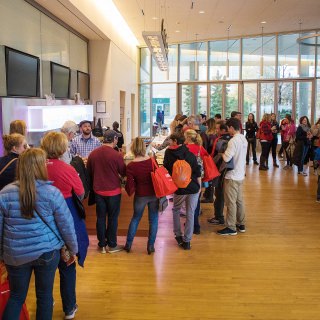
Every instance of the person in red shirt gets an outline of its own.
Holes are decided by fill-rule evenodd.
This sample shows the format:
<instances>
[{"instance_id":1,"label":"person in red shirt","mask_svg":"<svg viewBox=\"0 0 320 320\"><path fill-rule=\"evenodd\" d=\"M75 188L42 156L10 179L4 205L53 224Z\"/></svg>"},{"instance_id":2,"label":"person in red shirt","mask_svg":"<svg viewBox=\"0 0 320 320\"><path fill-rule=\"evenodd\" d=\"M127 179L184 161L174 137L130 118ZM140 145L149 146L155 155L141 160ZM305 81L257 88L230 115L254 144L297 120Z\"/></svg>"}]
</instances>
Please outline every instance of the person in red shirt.
<instances>
[{"instance_id":1,"label":"person in red shirt","mask_svg":"<svg viewBox=\"0 0 320 320\"><path fill-rule=\"evenodd\" d=\"M149 230L147 249L148 254L155 252L154 245L158 228L158 218L159 202L155 194L151 177L151 173L153 169L152 159L148 156L146 156L146 147L142 138L135 138L132 143L131 147L131 151L135 157L133 161L128 164L127 169L127 181L125 189L130 197L135 192L134 201L134 212L129 226L126 243L124 249L128 252L130 252L133 240L143 213L146 206L148 206Z\"/></svg>"},{"instance_id":2,"label":"person in red shirt","mask_svg":"<svg viewBox=\"0 0 320 320\"><path fill-rule=\"evenodd\" d=\"M201 167L202 165L201 171L203 171L203 167L202 160L205 155L208 155L208 153L202 146L202 140L200 136L195 130L189 129L187 130L186 130L184 134L185 138L185 143L189 150L191 152L197 157L198 163ZM194 216L194 228L193 233L196 234L200 234L200 228L199 219L200 209L201 211L200 205L201 191L200 191L198 200L197 205Z\"/></svg>"},{"instance_id":3,"label":"person in red shirt","mask_svg":"<svg viewBox=\"0 0 320 320\"><path fill-rule=\"evenodd\" d=\"M273 139L273 136L271 128L271 118L270 114L264 114L261 121L259 126L260 134L261 151L260 162L259 170L267 170L269 169L268 164L268 159L271 147L271 143Z\"/></svg>"},{"instance_id":4,"label":"person in red shirt","mask_svg":"<svg viewBox=\"0 0 320 320\"><path fill-rule=\"evenodd\" d=\"M70 165L61 160L60 157L66 152L68 145L68 141L66 135L60 132L50 132L45 135L41 142L41 146L47 155L47 168L49 180L53 181L53 185L60 190L65 199L73 218L74 226L76 232L78 245L78 253L77 253L79 265L83 267L89 244L89 240L84 220L80 217L72 197L72 190L78 197L82 198L84 194L84 188L76 170ZM76 264L69 261L67 263L61 259L58 266L60 275L60 289L65 319L72 319L79 308L76 302Z\"/></svg>"},{"instance_id":5,"label":"person in red shirt","mask_svg":"<svg viewBox=\"0 0 320 320\"><path fill-rule=\"evenodd\" d=\"M126 174L126 166L123 159L122 154L115 150L114 149L117 144L119 135L118 133L112 130L107 130L104 134L104 144L91 152L88 158L87 167L89 177L92 185L92 189L95 194L97 220L96 224L98 243L101 253L106 253L106 246L109 246L108 253L114 253L123 250L123 246L117 245L117 240L118 218L120 213L121 191L121 183L120 176L124 177ZM108 226L106 223L106 219L108 216Z\"/></svg>"}]
</instances>

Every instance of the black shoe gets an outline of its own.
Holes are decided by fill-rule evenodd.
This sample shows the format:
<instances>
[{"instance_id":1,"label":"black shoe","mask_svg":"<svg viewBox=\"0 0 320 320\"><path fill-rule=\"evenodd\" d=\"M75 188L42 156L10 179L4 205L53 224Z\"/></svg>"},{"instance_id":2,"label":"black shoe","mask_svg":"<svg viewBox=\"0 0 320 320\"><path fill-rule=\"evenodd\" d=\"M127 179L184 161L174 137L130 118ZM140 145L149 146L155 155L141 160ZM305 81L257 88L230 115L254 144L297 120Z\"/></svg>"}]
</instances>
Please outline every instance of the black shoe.
<instances>
[{"instance_id":1,"label":"black shoe","mask_svg":"<svg viewBox=\"0 0 320 320\"><path fill-rule=\"evenodd\" d=\"M245 225L243 225L237 224L236 226L238 231L241 233L245 233L246 232Z\"/></svg>"},{"instance_id":2,"label":"black shoe","mask_svg":"<svg viewBox=\"0 0 320 320\"><path fill-rule=\"evenodd\" d=\"M194 229L193 234L199 235L200 233L200 228L198 229Z\"/></svg>"},{"instance_id":3,"label":"black shoe","mask_svg":"<svg viewBox=\"0 0 320 320\"><path fill-rule=\"evenodd\" d=\"M126 243L123 249L128 253L131 251L131 245L130 245L127 243Z\"/></svg>"},{"instance_id":4,"label":"black shoe","mask_svg":"<svg viewBox=\"0 0 320 320\"><path fill-rule=\"evenodd\" d=\"M273 167L275 167L279 168L279 166L275 161L273 164Z\"/></svg>"},{"instance_id":5,"label":"black shoe","mask_svg":"<svg viewBox=\"0 0 320 320\"><path fill-rule=\"evenodd\" d=\"M256 161L254 161L255 166L256 165L258 165L260 164Z\"/></svg>"},{"instance_id":6,"label":"black shoe","mask_svg":"<svg viewBox=\"0 0 320 320\"><path fill-rule=\"evenodd\" d=\"M247 160L246 165L249 165L249 162Z\"/></svg>"},{"instance_id":7,"label":"black shoe","mask_svg":"<svg viewBox=\"0 0 320 320\"><path fill-rule=\"evenodd\" d=\"M209 218L211 219L207 219L207 222L214 225L224 225L224 221L222 221L218 219L214 218Z\"/></svg>"},{"instance_id":8,"label":"black shoe","mask_svg":"<svg viewBox=\"0 0 320 320\"><path fill-rule=\"evenodd\" d=\"M182 245L181 245L184 250L190 250L191 249L191 245L190 242L185 242L183 241Z\"/></svg>"},{"instance_id":9,"label":"black shoe","mask_svg":"<svg viewBox=\"0 0 320 320\"><path fill-rule=\"evenodd\" d=\"M268 170L268 168L264 166L261 166L260 165L259 170L266 171Z\"/></svg>"},{"instance_id":10,"label":"black shoe","mask_svg":"<svg viewBox=\"0 0 320 320\"><path fill-rule=\"evenodd\" d=\"M175 239L177 241L178 245L180 245L181 246L183 242L183 240L182 236L176 236Z\"/></svg>"},{"instance_id":11,"label":"black shoe","mask_svg":"<svg viewBox=\"0 0 320 320\"><path fill-rule=\"evenodd\" d=\"M148 255L150 255L155 252L155 250L154 245L148 245L147 248Z\"/></svg>"},{"instance_id":12,"label":"black shoe","mask_svg":"<svg viewBox=\"0 0 320 320\"><path fill-rule=\"evenodd\" d=\"M218 235L227 236L233 236L237 235L237 231L235 231L227 227L221 230L218 230L217 233Z\"/></svg>"}]
</instances>

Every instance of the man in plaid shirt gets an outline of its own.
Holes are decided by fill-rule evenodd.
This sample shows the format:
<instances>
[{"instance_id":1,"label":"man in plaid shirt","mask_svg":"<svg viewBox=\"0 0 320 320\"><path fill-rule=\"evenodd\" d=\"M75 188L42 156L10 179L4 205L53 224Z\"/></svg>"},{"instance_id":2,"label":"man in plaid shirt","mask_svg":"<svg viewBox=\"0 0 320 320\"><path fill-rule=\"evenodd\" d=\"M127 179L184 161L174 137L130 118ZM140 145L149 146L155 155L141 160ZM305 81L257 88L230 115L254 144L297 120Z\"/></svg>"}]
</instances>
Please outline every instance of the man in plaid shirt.
<instances>
[{"instance_id":1,"label":"man in plaid shirt","mask_svg":"<svg viewBox=\"0 0 320 320\"><path fill-rule=\"evenodd\" d=\"M82 133L71 141L70 147L70 151L73 157L77 155L83 158L83 159L87 159L91 151L92 151L98 147L101 146L101 142L97 138L92 135L92 132L91 121L87 120L84 120L80 122L79 127Z\"/></svg>"}]
</instances>

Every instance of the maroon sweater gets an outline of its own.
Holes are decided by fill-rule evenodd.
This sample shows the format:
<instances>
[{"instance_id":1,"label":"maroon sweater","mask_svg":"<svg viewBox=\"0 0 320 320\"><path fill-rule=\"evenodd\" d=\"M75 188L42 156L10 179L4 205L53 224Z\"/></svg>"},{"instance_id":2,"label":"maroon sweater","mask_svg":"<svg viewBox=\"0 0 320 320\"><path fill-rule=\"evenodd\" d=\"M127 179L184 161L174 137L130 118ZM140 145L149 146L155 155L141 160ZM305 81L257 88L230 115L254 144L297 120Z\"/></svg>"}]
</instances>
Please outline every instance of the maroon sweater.
<instances>
[{"instance_id":1,"label":"maroon sweater","mask_svg":"<svg viewBox=\"0 0 320 320\"><path fill-rule=\"evenodd\" d=\"M153 186L151 177L152 167L152 159L147 159L147 160L135 162L135 161L130 162L127 167L127 181L125 189L130 197L134 192L136 196L154 196L155 194Z\"/></svg>"},{"instance_id":2,"label":"maroon sweater","mask_svg":"<svg viewBox=\"0 0 320 320\"><path fill-rule=\"evenodd\" d=\"M88 158L87 165L87 169L93 185L93 190L98 194L105 196L111 196L116 195L121 193L120 176L126 176L126 166L123 159L121 153L106 145L101 146L91 152Z\"/></svg>"}]
</instances>

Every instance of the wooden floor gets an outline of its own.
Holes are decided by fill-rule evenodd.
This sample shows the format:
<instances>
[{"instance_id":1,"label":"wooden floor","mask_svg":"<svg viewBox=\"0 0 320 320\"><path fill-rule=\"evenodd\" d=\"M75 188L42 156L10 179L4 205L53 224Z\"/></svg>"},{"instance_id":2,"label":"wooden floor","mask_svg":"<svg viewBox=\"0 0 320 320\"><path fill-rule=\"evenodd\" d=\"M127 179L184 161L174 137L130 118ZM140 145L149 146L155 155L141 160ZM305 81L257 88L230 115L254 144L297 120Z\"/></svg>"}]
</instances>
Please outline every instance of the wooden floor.
<instances>
[{"instance_id":1,"label":"wooden floor","mask_svg":"<svg viewBox=\"0 0 320 320\"><path fill-rule=\"evenodd\" d=\"M97 240L92 235L88 258L84 269L77 268L77 300L79 307L76 319L162 319L277 320L297 320L320 319L320 204L316 202L316 177L311 171L308 177L298 176L296 170L286 171L272 167L268 172L259 172L258 167L249 164L245 184L245 198L247 218L247 232L233 237L220 237L215 232L219 227L209 225L206 221L212 214L212 205L203 205L203 213L201 217L201 235L194 236L191 251L184 251L177 246L172 233L172 220L170 208L159 218L159 229L156 245L156 253L152 256L146 255L146 237L137 237L134 243L132 253L101 254L96 251ZM63 319L57 274L54 291L55 304L54 309L54 319ZM33 283L29 291L27 303L31 318L35 320L35 297ZM124 244L125 238L119 236L119 243Z\"/></svg>"}]
</instances>

